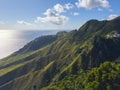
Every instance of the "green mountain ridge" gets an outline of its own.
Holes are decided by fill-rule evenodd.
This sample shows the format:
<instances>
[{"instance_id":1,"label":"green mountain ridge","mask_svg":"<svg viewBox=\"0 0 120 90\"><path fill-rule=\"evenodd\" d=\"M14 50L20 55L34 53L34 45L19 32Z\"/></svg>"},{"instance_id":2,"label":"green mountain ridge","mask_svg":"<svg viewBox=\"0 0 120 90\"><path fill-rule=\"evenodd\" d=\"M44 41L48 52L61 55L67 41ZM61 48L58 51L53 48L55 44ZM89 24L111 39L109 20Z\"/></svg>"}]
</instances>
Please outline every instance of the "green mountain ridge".
<instances>
[{"instance_id":1,"label":"green mountain ridge","mask_svg":"<svg viewBox=\"0 0 120 90\"><path fill-rule=\"evenodd\" d=\"M10 56L5 58L0 61L0 90L30 90L34 88L36 88L36 90L39 90L44 87L49 85L51 86L55 84L56 82L60 81L65 78L68 74L78 75L80 70L88 71L95 67L99 67L100 64L105 62L106 61L111 61L116 63L120 63L120 37L116 36L116 32L119 36L120 30L120 17L118 17L113 20L109 21L105 21L91 20L85 23L79 30L75 30L68 32L59 32L55 35L44 36L37 38L26 45L21 49ZM57 89L47 89L50 90L59 90ZM72 89L68 89L66 90L70 90ZM74 90L78 90L80 89L76 89ZM94 89L92 90L96 90L98 89Z\"/></svg>"}]
</instances>

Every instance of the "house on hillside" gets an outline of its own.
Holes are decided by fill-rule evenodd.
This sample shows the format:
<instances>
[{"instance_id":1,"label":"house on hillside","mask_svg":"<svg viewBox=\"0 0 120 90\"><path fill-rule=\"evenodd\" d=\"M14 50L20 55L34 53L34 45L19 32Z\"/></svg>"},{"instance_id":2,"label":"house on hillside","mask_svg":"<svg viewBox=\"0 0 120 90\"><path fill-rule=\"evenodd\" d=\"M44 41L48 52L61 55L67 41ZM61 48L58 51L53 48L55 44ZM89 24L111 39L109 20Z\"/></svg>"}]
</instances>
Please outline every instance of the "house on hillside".
<instances>
[{"instance_id":1,"label":"house on hillside","mask_svg":"<svg viewBox=\"0 0 120 90\"><path fill-rule=\"evenodd\" d=\"M116 32L115 32L113 36L114 37L120 38L120 33Z\"/></svg>"},{"instance_id":2,"label":"house on hillside","mask_svg":"<svg viewBox=\"0 0 120 90\"><path fill-rule=\"evenodd\" d=\"M111 33L107 35L106 34L106 38L120 38L120 33L116 32L112 33Z\"/></svg>"}]
</instances>

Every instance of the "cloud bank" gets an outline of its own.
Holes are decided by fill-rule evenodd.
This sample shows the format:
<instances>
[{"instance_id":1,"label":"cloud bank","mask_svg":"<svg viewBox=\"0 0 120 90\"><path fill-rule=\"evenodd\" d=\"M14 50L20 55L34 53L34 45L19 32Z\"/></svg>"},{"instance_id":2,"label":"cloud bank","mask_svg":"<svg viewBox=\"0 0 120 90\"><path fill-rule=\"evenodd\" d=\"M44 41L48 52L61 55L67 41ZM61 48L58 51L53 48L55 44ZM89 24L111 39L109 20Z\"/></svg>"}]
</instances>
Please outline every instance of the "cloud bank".
<instances>
[{"instance_id":1,"label":"cloud bank","mask_svg":"<svg viewBox=\"0 0 120 90\"><path fill-rule=\"evenodd\" d=\"M28 25L26 26L32 25L32 24L23 20L18 20L17 23L23 25Z\"/></svg>"},{"instance_id":2,"label":"cloud bank","mask_svg":"<svg viewBox=\"0 0 120 90\"><path fill-rule=\"evenodd\" d=\"M108 1L106 0L77 0L79 1L74 4L79 8L92 9L97 7L108 8L110 6Z\"/></svg>"},{"instance_id":3,"label":"cloud bank","mask_svg":"<svg viewBox=\"0 0 120 90\"><path fill-rule=\"evenodd\" d=\"M42 17L36 17L38 18L34 21L37 22L50 23L57 25L61 25L68 21L70 19L66 16L65 16L61 14L65 12L64 8L61 4L58 4L54 5L55 6L51 9L47 9L46 12L45 12L42 14L46 16ZM70 7L69 6L69 8L70 8Z\"/></svg>"},{"instance_id":4,"label":"cloud bank","mask_svg":"<svg viewBox=\"0 0 120 90\"><path fill-rule=\"evenodd\" d=\"M119 16L115 14L112 14L108 16L108 20L111 20L116 18L117 17Z\"/></svg>"}]
</instances>

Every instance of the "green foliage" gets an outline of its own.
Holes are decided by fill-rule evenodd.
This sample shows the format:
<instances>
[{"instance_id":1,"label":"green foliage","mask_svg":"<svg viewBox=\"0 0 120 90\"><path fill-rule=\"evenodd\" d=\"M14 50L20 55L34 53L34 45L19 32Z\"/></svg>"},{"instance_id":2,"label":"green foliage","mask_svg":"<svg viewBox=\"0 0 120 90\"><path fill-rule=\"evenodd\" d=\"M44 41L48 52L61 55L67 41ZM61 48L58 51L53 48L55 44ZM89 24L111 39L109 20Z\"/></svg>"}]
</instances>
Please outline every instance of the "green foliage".
<instances>
[{"instance_id":1,"label":"green foliage","mask_svg":"<svg viewBox=\"0 0 120 90\"><path fill-rule=\"evenodd\" d=\"M120 80L120 75L117 73L120 73L120 69L119 71L117 68L119 65L120 64L117 65L113 63L109 62L104 62L106 63L101 64L99 68L95 68L88 72L87 77L84 82L87 88L88 86L89 88L90 83L92 85L93 84L94 86L93 82L100 82L98 84L98 88L101 90L112 89L117 88L113 85L116 83L120 84L115 80ZM92 89L95 90L97 89Z\"/></svg>"},{"instance_id":2,"label":"green foliage","mask_svg":"<svg viewBox=\"0 0 120 90\"><path fill-rule=\"evenodd\" d=\"M85 90L99 90L100 85L99 82L95 81L89 83L87 84L89 85L85 86Z\"/></svg>"},{"instance_id":3,"label":"green foliage","mask_svg":"<svg viewBox=\"0 0 120 90\"><path fill-rule=\"evenodd\" d=\"M120 88L120 82L119 84L120 76L120 64L116 64L111 62L106 62L102 64L101 63L100 67L96 68L94 68L90 70L86 73L83 71L81 71L79 75L69 75L67 76L62 80L56 83L52 86L48 86L48 87L41 89L44 90L52 90L51 88L53 88L53 90L119 90L117 89ZM117 87L116 85L117 83Z\"/></svg>"}]
</instances>

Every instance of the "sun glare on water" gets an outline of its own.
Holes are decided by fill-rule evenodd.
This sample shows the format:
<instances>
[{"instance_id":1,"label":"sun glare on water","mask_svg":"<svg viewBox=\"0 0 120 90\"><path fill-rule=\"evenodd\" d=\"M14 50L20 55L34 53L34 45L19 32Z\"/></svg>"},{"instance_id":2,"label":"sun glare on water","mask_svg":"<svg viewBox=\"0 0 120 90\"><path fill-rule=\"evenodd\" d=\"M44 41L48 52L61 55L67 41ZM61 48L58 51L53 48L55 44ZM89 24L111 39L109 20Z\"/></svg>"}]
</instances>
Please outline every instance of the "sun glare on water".
<instances>
[{"instance_id":1,"label":"sun glare on water","mask_svg":"<svg viewBox=\"0 0 120 90\"><path fill-rule=\"evenodd\" d=\"M18 50L18 47L22 46L22 42L25 42L25 40L21 40L23 39L19 40L19 36L17 35L19 35L17 31L15 30L0 30L0 59L9 55L15 51Z\"/></svg>"}]
</instances>

